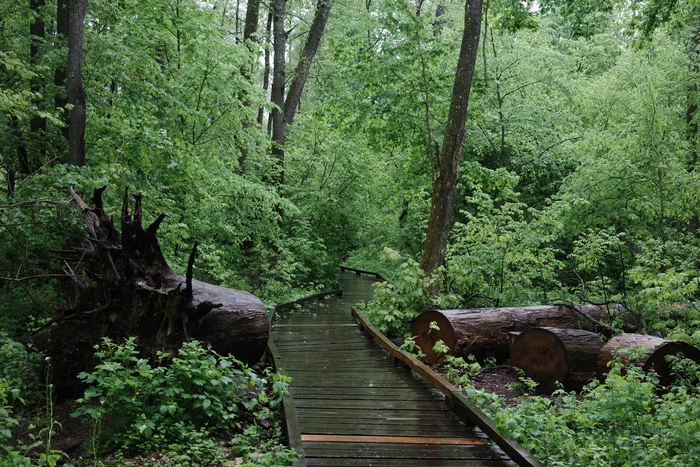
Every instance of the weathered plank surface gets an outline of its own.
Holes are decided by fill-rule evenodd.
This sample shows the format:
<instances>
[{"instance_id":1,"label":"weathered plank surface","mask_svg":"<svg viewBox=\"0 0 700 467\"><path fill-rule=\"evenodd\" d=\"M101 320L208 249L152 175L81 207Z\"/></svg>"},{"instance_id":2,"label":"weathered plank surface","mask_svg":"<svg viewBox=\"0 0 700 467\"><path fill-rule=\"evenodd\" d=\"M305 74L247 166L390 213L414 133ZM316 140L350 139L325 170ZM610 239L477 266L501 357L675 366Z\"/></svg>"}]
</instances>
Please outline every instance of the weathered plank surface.
<instances>
[{"instance_id":1,"label":"weathered plank surface","mask_svg":"<svg viewBox=\"0 0 700 467\"><path fill-rule=\"evenodd\" d=\"M277 352L275 362L278 369L293 378L291 389L305 466L433 466L506 466L515 464L478 427L461 421L446 404L444 396L416 374L394 363L394 358L357 326L351 315L351 307L372 297L371 280L345 273L341 275L342 297L283 311L277 314L271 333Z\"/></svg>"}]
</instances>

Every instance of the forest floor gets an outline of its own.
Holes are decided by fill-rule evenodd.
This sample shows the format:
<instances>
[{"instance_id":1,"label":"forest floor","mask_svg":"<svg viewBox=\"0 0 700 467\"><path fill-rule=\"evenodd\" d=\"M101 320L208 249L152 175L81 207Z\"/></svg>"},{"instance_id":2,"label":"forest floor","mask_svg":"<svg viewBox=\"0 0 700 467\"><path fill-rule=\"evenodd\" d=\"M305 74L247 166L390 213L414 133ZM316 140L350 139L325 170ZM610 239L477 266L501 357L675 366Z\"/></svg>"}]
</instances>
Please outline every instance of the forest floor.
<instances>
[{"instance_id":1,"label":"forest floor","mask_svg":"<svg viewBox=\"0 0 700 467\"><path fill-rule=\"evenodd\" d=\"M519 404L520 400L523 396L523 392L515 390L519 382L519 377L515 370L509 366L502 365L500 366L483 368L480 372L473 376L470 381L477 390L482 390L489 393L497 394L501 398L503 407L510 407Z\"/></svg>"},{"instance_id":2,"label":"forest floor","mask_svg":"<svg viewBox=\"0 0 700 467\"><path fill-rule=\"evenodd\" d=\"M91 424L71 415L77 408L75 400L66 400L55 405L53 411L54 427L50 442L50 449L55 452L61 451L65 455L58 461L58 465L69 463L76 466L131 467L180 466L182 462L174 462L167 451L158 451L134 457L126 457L109 455L101 457L95 462L89 441L93 434L93 428ZM216 439L226 458L226 467L239 467L245 462L232 451L230 442L223 439ZM39 440L32 437L31 422L25 422L16 434L16 440L27 446ZM33 413L28 414L28 420L35 420L43 418L44 407ZM43 443L30 451L38 454L44 452L45 447ZM43 440L43 431L41 435Z\"/></svg>"},{"instance_id":3,"label":"forest floor","mask_svg":"<svg viewBox=\"0 0 700 467\"><path fill-rule=\"evenodd\" d=\"M92 435L92 425L70 415L78 408L74 400L66 400L55 405L53 410L54 432L51 438L50 449L64 452L74 462L82 458L84 463L93 457L87 442ZM486 367L471 378L472 385L478 390L496 394L501 398L503 406L508 407L516 405L521 401L523 394L517 390L518 374L510 366L502 365L494 367ZM129 464L135 467L149 465L153 465L158 462L159 453L150 453L147 459L128 459ZM31 438L29 422L26 422L17 434L17 439L29 444L39 440ZM35 413L29 415L28 419L39 420L45 417L44 408L38 408ZM99 459L104 466L121 465L126 459L120 459L114 463L107 459ZM231 454L229 466L234 467L240 464L235 456ZM43 444L34 449L38 452L42 452L44 448ZM221 447L226 450L225 442ZM77 465L84 465L79 460Z\"/></svg>"}]
</instances>

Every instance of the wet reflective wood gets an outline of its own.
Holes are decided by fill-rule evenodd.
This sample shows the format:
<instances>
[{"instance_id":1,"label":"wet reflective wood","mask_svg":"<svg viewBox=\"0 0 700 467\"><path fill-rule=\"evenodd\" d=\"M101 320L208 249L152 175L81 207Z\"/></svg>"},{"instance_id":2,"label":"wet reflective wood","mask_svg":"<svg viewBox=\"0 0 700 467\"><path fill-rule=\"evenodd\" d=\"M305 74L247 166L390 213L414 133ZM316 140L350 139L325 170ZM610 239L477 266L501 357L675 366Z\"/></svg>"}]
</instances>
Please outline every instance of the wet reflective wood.
<instances>
[{"instance_id":1,"label":"wet reflective wood","mask_svg":"<svg viewBox=\"0 0 700 467\"><path fill-rule=\"evenodd\" d=\"M277 312L271 334L276 348L275 365L284 373L293 377L291 389L306 465L313 466L453 466L495 466L514 465L500 449L480 430L459 420L445 402L444 396L414 373L395 363L391 355L360 329L351 315L351 308L362 301L370 301L372 294L372 280L344 272L340 277L342 296Z\"/></svg>"}]
</instances>

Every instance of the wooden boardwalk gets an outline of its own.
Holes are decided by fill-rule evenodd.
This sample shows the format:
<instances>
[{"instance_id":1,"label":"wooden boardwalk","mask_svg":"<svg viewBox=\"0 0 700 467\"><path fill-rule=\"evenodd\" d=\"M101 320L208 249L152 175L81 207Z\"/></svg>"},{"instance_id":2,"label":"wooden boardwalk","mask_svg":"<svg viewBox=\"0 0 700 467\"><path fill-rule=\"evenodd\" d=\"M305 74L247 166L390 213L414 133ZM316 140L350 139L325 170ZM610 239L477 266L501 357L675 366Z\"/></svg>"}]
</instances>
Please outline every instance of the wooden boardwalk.
<instances>
[{"instance_id":1,"label":"wooden boardwalk","mask_svg":"<svg viewBox=\"0 0 700 467\"><path fill-rule=\"evenodd\" d=\"M346 273L341 273L342 298L329 299L292 310L286 310L276 315L271 337L277 354L275 359L278 369L293 378L291 388L306 466L493 466L516 465L479 428L462 422L448 407L443 395L414 373L395 363L390 354L363 332L351 315L351 307L372 298L371 280Z\"/></svg>"}]
</instances>

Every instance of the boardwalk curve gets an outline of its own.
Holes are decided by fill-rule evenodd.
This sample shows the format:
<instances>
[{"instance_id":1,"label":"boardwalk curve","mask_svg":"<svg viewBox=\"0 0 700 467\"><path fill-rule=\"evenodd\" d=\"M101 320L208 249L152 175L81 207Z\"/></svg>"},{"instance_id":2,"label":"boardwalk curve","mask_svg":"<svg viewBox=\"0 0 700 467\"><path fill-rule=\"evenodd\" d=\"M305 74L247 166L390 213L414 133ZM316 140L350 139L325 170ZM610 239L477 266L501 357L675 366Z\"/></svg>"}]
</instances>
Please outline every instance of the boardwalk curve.
<instances>
[{"instance_id":1,"label":"boardwalk curve","mask_svg":"<svg viewBox=\"0 0 700 467\"><path fill-rule=\"evenodd\" d=\"M271 337L277 369L293 378L291 389L294 407L287 410L287 417L298 424L297 449L303 449L304 459L298 465L319 466L511 466L516 464L480 429L472 423L461 421L445 402L445 396L415 373L396 363L394 358L363 330L351 316L351 308L361 302L371 300L373 280L341 272L342 296L280 312L275 316Z\"/></svg>"}]
</instances>

